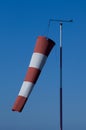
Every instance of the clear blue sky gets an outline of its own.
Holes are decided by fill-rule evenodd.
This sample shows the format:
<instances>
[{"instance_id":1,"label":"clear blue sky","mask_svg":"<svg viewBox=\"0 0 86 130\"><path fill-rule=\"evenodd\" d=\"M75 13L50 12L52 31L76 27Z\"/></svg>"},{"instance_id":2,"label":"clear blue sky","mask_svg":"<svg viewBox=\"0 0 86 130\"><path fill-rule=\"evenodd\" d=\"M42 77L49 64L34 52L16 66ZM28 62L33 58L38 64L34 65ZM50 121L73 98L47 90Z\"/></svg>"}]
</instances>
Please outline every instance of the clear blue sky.
<instances>
[{"instance_id":1,"label":"clear blue sky","mask_svg":"<svg viewBox=\"0 0 86 130\"><path fill-rule=\"evenodd\" d=\"M53 39L56 43L56 45L53 49L51 54L49 56L46 64L43 69L38 81L37 82L34 89L31 94L28 101L24 108L24 110L20 113L12 112L11 109L20 89L22 83L25 76L30 59L33 51L37 36L41 35L46 36L49 18L53 18L58 19L73 18L74 22L70 24L63 24L63 108L64 112L63 117L63 122L64 130L86 130L86 1L77 0L70 0L72 1L64 0L43 0L45 1L37 0L14 0L16 1L8 0L0 0L0 130L44 130L59 130L59 24L51 24L49 32L49 37Z\"/></svg>"}]
</instances>

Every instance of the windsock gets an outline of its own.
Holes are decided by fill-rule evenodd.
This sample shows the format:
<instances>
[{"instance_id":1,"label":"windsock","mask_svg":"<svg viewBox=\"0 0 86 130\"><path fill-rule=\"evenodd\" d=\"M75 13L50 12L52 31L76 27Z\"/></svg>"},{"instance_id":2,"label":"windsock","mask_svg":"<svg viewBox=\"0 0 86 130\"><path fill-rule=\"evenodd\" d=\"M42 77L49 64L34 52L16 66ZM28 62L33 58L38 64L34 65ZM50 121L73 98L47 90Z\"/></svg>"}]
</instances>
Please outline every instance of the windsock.
<instances>
[{"instance_id":1,"label":"windsock","mask_svg":"<svg viewBox=\"0 0 86 130\"><path fill-rule=\"evenodd\" d=\"M55 44L54 41L43 36L39 36L37 39L33 54L32 55L32 56L27 72L24 80L18 95L12 109L12 111L16 111L21 112L31 92L37 80L44 65L50 52Z\"/></svg>"}]
</instances>

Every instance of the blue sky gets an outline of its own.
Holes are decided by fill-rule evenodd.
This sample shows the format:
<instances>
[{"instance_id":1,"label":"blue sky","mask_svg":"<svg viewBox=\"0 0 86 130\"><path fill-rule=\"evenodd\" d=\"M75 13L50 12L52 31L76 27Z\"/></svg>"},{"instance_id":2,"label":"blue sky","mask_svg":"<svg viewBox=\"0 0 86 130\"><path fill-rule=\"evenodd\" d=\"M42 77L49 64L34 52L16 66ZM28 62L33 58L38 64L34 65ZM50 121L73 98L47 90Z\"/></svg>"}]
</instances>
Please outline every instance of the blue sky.
<instances>
[{"instance_id":1,"label":"blue sky","mask_svg":"<svg viewBox=\"0 0 86 130\"><path fill-rule=\"evenodd\" d=\"M48 22L50 18L61 19L66 19L73 18L74 22L70 24L68 23L63 24L63 111L64 109L63 118L63 122L64 130L86 130L86 68L85 70L86 64L86 57L85 59L86 53L86 2L80 0L76 1L72 0L71 1L65 0L43 0L45 1L37 0L33 0L29 1L23 0L17 0L13 1L9 0L8 1L4 0L0 0L0 129L3 130L11 129L14 130L28 130L26 129L33 130L50 130L54 129L55 130L59 129L59 23L53 23L51 24L48 36L56 42L56 45L49 56L47 61L37 82L28 100L27 104L26 104L22 113L18 113L10 111L19 91L27 70L28 65L33 51L37 36L41 35L46 36L48 26Z\"/></svg>"}]
</instances>

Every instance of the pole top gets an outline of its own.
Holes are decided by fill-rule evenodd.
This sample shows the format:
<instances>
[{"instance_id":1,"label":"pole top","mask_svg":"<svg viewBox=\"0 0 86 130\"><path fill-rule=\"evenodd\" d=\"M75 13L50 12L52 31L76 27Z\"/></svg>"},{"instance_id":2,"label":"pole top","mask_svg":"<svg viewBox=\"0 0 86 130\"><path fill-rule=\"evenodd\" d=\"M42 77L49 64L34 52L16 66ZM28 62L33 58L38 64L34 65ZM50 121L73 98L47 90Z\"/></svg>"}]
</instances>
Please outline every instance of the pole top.
<instances>
[{"instance_id":1,"label":"pole top","mask_svg":"<svg viewBox=\"0 0 86 130\"><path fill-rule=\"evenodd\" d=\"M60 26L64 25L62 24L64 23L60 22Z\"/></svg>"},{"instance_id":2,"label":"pole top","mask_svg":"<svg viewBox=\"0 0 86 130\"><path fill-rule=\"evenodd\" d=\"M55 22L61 22L59 23L68 22L73 22L73 19L66 20L58 19L51 19L48 21L52 22L50 21Z\"/></svg>"}]
</instances>

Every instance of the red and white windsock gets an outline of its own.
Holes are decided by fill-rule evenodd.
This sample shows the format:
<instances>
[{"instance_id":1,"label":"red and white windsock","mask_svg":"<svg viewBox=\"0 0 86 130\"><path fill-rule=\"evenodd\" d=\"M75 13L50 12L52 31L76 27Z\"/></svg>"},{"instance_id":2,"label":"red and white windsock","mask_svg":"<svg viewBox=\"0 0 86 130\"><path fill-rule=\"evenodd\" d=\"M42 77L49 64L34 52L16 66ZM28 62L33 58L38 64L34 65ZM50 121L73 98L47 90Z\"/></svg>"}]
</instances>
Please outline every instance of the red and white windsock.
<instances>
[{"instance_id":1,"label":"red and white windsock","mask_svg":"<svg viewBox=\"0 0 86 130\"><path fill-rule=\"evenodd\" d=\"M15 111L21 112L31 92L37 80L44 65L50 52L55 44L53 40L52 42L52 40L42 36L39 36L37 39L37 40L34 50L30 63L28 68L27 73L24 80L19 93L17 98L13 106L12 110Z\"/></svg>"}]
</instances>

